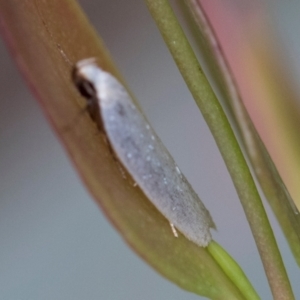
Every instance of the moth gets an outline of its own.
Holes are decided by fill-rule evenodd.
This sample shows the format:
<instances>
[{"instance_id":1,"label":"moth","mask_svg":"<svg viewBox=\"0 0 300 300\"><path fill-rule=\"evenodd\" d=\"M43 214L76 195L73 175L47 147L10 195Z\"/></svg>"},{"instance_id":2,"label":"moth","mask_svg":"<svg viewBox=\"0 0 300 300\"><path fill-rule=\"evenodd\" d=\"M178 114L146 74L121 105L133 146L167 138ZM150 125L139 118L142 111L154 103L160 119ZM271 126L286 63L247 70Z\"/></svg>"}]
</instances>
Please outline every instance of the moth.
<instances>
[{"instance_id":1,"label":"moth","mask_svg":"<svg viewBox=\"0 0 300 300\"><path fill-rule=\"evenodd\" d=\"M114 76L100 68L94 59L85 59L77 62L73 70L73 80L82 96L86 97L91 116L103 131L115 155L147 197L168 221L188 239L200 246L206 247L212 239L210 229L215 227L210 214L179 168L170 154L149 124L142 112L137 108L127 90Z\"/></svg>"}]
</instances>

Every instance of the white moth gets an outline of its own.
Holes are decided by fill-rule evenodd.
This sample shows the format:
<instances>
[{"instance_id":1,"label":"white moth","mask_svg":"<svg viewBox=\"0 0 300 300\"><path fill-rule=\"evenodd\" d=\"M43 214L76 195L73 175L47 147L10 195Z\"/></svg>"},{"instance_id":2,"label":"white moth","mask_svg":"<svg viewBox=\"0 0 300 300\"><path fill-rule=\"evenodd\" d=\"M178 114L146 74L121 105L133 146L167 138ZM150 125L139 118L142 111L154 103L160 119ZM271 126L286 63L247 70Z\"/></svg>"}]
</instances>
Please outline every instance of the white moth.
<instances>
[{"instance_id":1,"label":"white moth","mask_svg":"<svg viewBox=\"0 0 300 300\"><path fill-rule=\"evenodd\" d=\"M82 95L88 99L88 103L96 110L93 117L104 132L116 156L145 194L149 199L171 224L190 240L203 247L207 246L212 239L210 229L214 224L208 211L182 173L169 153L148 123L146 119L133 102L130 96L124 87L115 77L99 68L93 59L85 59L77 63L73 71L73 79Z\"/></svg>"}]
</instances>

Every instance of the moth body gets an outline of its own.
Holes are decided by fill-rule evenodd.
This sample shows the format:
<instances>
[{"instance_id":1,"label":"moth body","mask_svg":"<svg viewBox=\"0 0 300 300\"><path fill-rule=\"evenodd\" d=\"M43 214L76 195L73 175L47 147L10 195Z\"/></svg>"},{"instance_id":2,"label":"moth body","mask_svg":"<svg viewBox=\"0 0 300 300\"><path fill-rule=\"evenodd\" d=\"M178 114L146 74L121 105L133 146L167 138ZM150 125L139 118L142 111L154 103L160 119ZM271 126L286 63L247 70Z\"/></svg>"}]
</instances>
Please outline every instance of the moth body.
<instances>
[{"instance_id":1,"label":"moth body","mask_svg":"<svg viewBox=\"0 0 300 300\"><path fill-rule=\"evenodd\" d=\"M90 89L82 94L98 104L101 123L99 127L103 129L110 144L116 156L148 198L165 217L186 237L200 246L205 247L211 240L210 228L214 226L211 216L193 189L179 169L175 162L144 116L134 104L130 96L124 87L115 77L99 68L93 60L84 60L77 63L74 72L74 79L80 91L85 85Z\"/></svg>"}]
</instances>

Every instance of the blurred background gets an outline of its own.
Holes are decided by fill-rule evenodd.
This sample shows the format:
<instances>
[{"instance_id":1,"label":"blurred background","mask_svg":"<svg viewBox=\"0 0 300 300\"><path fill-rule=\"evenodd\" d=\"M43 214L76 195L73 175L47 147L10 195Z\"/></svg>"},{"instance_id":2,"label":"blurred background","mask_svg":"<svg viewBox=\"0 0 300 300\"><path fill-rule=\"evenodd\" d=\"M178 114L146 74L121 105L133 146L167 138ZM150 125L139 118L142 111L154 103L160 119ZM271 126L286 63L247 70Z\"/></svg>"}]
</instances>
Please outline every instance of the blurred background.
<instances>
[{"instance_id":1,"label":"blurred background","mask_svg":"<svg viewBox=\"0 0 300 300\"><path fill-rule=\"evenodd\" d=\"M135 300L200 299L195 295L184 291L160 276L132 251L108 222L86 190L38 105L26 86L2 41L0 41L0 141L0 238L1 242L0 261L0 298L17 300L84 299ZM239 263L263 299L272 299L257 250L238 198L225 166L213 139L200 113L186 87L143 1L93 0L82 0L80 3L94 26L104 40L116 63L151 123L211 213L218 229L213 236ZM275 31L289 47L285 48L294 68L294 74L300 74L300 49L298 31L300 4L296 0L284 5L279 0L266 3ZM271 218L293 287L296 295L300 295L299 270L278 225L271 213ZM218 0L210 1L210 13L224 16L232 14L242 15L255 10L256 1L227 1L222 12L212 10L218 7Z\"/></svg>"}]
</instances>

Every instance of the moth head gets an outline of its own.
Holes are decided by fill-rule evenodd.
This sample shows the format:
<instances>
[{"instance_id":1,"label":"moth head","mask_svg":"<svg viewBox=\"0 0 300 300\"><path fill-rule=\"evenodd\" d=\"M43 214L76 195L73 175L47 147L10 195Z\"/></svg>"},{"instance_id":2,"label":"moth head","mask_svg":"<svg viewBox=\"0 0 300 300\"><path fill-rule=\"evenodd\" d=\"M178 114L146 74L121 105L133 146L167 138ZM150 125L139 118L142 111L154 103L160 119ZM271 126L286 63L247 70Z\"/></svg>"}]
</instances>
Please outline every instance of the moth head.
<instances>
[{"instance_id":1,"label":"moth head","mask_svg":"<svg viewBox=\"0 0 300 300\"><path fill-rule=\"evenodd\" d=\"M74 67L72 71L72 79L78 90L82 96L88 99L91 99L95 97L96 91L93 81L95 74L94 75L95 66L97 66L95 58L88 58L90 59L85 59L78 62Z\"/></svg>"}]
</instances>

